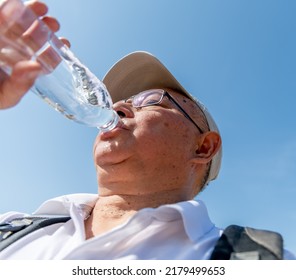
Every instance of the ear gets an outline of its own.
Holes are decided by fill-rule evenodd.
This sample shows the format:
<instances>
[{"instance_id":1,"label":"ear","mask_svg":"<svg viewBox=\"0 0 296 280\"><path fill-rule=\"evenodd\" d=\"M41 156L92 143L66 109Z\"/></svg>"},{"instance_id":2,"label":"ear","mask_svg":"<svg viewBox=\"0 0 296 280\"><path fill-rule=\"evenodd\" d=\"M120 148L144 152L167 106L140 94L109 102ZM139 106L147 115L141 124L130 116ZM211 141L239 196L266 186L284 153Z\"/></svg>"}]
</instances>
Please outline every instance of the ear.
<instances>
[{"instance_id":1,"label":"ear","mask_svg":"<svg viewBox=\"0 0 296 280\"><path fill-rule=\"evenodd\" d=\"M198 142L198 146L195 152L195 162L205 164L211 161L214 156L218 151L221 146L221 139L220 135L216 132L212 131L202 134Z\"/></svg>"}]
</instances>

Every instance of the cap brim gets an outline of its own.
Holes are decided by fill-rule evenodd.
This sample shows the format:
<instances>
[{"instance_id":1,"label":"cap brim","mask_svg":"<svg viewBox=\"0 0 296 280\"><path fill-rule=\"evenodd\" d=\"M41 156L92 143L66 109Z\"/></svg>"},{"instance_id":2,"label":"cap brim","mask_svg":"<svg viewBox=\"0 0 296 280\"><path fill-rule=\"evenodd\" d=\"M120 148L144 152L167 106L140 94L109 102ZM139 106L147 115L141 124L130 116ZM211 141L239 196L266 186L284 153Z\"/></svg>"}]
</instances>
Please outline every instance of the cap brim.
<instances>
[{"instance_id":1,"label":"cap brim","mask_svg":"<svg viewBox=\"0 0 296 280\"><path fill-rule=\"evenodd\" d=\"M191 98L191 96L174 77L160 61L154 56L147 52L140 51L134 52L124 57L111 67L111 68L103 79L103 81L112 97L113 102L123 100L144 90L155 88L170 88L179 92Z\"/></svg>"},{"instance_id":2,"label":"cap brim","mask_svg":"<svg viewBox=\"0 0 296 280\"><path fill-rule=\"evenodd\" d=\"M104 77L103 82L106 86L112 98L113 102L126 99L142 91L155 88L169 88L175 90L180 93L195 101L204 113L210 129L211 131L215 131L219 133L218 127L207 109L197 100L183 87L163 64L153 55L147 52L142 51L138 51L127 55L114 64ZM222 154L222 148L221 148L212 159L210 172L207 183L211 180L214 180L218 174L220 169Z\"/></svg>"}]
</instances>

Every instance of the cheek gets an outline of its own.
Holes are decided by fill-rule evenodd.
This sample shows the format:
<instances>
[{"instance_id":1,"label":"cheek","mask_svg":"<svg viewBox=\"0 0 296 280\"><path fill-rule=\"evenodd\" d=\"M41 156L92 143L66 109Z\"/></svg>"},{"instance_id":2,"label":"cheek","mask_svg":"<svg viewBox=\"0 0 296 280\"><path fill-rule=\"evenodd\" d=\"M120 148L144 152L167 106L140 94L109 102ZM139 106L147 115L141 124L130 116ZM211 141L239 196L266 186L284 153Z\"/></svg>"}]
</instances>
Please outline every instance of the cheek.
<instances>
[{"instance_id":1,"label":"cheek","mask_svg":"<svg viewBox=\"0 0 296 280\"><path fill-rule=\"evenodd\" d=\"M192 137L192 132L188 128L186 122L180 121L176 121L178 122L174 122L173 124L168 122L164 122L164 124L165 128L173 134L177 141L182 142L180 143L188 144L190 141Z\"/></svg>"},{"instance_id":2,"label":"cheek","mask_svg":"<svg viewBox=\"0 0 296 280\"><path fill-rule=\"evenodd\" d=\"M136 138L140 140L138 143L141 144L142 149L149 151L151 157L155 157L155 155L166 158L178 157L182 157L186 155L187 151L192 148L192 132L187 127L186 120L184 121L180 118L173 118L171 119L163 117L161 118L154 118L152 115L150 118L146 118L141 124L139 121L139 126L136 132L135 130Z\"/></svg>"}]
</instances>

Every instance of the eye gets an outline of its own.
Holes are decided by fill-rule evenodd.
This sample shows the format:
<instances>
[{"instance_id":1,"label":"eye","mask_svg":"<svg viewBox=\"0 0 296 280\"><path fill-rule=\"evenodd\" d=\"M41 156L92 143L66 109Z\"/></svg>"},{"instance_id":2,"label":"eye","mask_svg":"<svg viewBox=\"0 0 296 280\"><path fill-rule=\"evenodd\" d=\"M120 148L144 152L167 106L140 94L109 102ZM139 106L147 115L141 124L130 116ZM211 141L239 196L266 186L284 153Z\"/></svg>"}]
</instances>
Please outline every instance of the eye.
<instances>
[{"instance_id":1,"label":"eye","mask_svg":"<svg viewBox=\"0 0 296 280\"><path fill-rule=\"evenodd\" d=\"M133 102L135 106L140 107L155 105L159 103L161 96L158 95L160 94L154 94L156 93L150 94L144 94L146 93L138 95L134 98Z\"/></svg>"},{"instance_id":2,"label":"eye","mask_svg":"<svg viewBox=\"0 0 296 280\"><path fill-rule=\"evenodd\" d=\"M143 106L147 106L156 104L160 101L158 99L150 98L149 97L147 98L141 102L142 107Z\"/></svg>"}]
</instances>

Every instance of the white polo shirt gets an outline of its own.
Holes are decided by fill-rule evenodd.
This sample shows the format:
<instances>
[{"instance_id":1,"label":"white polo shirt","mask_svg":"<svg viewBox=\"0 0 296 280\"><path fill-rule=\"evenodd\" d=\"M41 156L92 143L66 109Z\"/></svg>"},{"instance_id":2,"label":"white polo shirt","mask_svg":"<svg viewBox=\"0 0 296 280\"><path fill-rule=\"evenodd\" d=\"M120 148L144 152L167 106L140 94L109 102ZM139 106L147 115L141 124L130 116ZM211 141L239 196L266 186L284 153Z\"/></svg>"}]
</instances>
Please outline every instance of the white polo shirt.
<instances>
[{"instance_id":1,"label":"white polo shirt","mask_svg":"<svg viewBox=\"0 0 296 280\"><path fill-rule=\"evenodd\" d=\"M31 260L52 259L108 259L144 260L163 259L179 259L183 260L192 259L209 259L215 244L223 231L215 226L209 218L206 207L202 201L188 201L175 204L161 206L157 208L146 208L139 211L125 223L104 234L85 240L84 219L88 217L98 197L92 194L73 194L51 199L42 204L33 215L69 215L72 219L65 223L55 224L35 231L18 240L0 252L0 259L27 259ZM5 222L17 217L21 217L26 214L10 212L0 216L0 222Z\"/></svg>"}]
</instances>

